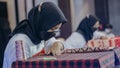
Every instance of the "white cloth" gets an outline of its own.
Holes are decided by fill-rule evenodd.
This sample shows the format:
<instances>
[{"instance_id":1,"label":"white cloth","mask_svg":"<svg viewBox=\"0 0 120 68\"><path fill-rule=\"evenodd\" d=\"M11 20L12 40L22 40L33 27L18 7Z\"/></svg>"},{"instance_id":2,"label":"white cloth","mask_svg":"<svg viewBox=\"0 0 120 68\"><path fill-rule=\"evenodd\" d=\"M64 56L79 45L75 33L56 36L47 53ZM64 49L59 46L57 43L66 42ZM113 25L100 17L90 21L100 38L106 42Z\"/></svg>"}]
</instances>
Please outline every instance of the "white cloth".
<instances>
[{"instance_id":1,"label":"white cloth","mask_svg":"<svg viewBox=\"0 0 120 68\"><path fill-rule=\"evenodd\" d=\"M93 35L93 39L100 39L100 37L104 36L103 37L111 38L116 36L112 33L107 33L104 31L98 31L98 30L94 32Z\"/></svg>"},{"instance_id":2,"label":"white cloth","mask_svg":"<svg viewBox=\"0 0 120 68\"><path fill-rule=\"evenodd\" d=\"M108 38L112 38L116 36L112 33L112 29L108 28L106 28L105 31L106 35Z\"/></svg>"},{"instance_id":3,"label":"white cloth","mask_svg":"<svg viewBox=\"0 0 120 68\"><path fill-rule=\"evenodd\" d=\"M108 33L110 34L106 34L106 35L108 38L112 38L116 36L112 33Z\"/></svg>"},{"instance_id":4,"label":"white cloth","mask_svg":"<svg viewBox=\"0 0 120 68\"><path fill-rule=\"evenodd\" d=\"M41 41L41 43L37 45L34 45L28 36L24 34L16 34L9 40L11 41L9 41L4 54L3 68L11 68L11 65L13 61L16 61L16 54L15 41L20 40L24 41L23 42L23 44L25 51L26 58L28 58L35 54L36 53L40 51L44 48L45 50L49 49L49 48L56 40L54 37L45 42L46 41Z\"/></svg>"},{"instance_id":5,"label":"white cloth","mask_svg":"<svg viewBox=\"0 0 120 68\"><path fill-rule=\"evenodd\" d=\"M93 39L99 39L103 36L106 36L106 33L104 31L100 31L96 30L93 34Z\"/></svg>"},{"instance_id":6,"label":"white cloth","mask_svg":"<svg viewBox=\"0 0 120 68\"><path fill-rule=\"evenodd\" d=\"M67 49L79 48L83 48L85 46L86 42L86 41L82 34L81 34L77 32L73 32L66 40L64 43L64 48Z\"/></svg>"}]
</instances>

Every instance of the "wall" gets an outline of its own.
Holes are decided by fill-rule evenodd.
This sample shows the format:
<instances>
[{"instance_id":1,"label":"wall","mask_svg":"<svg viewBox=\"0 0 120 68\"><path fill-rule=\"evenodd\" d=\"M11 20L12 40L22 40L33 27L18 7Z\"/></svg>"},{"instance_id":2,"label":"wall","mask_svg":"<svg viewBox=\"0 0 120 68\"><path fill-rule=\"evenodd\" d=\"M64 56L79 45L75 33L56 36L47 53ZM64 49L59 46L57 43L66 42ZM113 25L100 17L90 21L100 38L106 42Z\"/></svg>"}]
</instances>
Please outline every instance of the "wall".
<instances>
[{"instance_id":1,"label":"wall","mask_svg":"<svg viewBox=\"0 0 120 68\"><path fill-rule=\"evenodd\" d=\"M84 17L88 14L94 14L92 15L96 14L94 12L94 0L70 0L71 4L70 8L71 6L71 15L72 23L71 28L72 26L72 31L74 31L77 27L79 23L83 18ZM25 3L25 1L23 0L17 0L18 2L18 9L19 13L18 11L19 16L18 19L19 17L19 22L27 17L27 15L29 11L33 6L32 5L32 0L26 0L26 5ZM6 1L8 6L8 18L10 22L10 26L12 30L13 30L16 24L16 20L15 7L14 0L0 0L1 1ZM37 5L41 2L46 1L51 1L58 5L58 0L35 0L35 5ZM26 7L26 8L25 10L25 5Z\"/></svg>"},{"instance_id":2,"label":"wall","mask_svg":"<svg viewBox=\"0 0 120 68\"><path fill-rule=\"evenodd\" d=\"M0 0L2 2L7 2L8 15L8 21L9 19L11 29L13 30L16 24L16 22L15 18L16 20L15 16L16 18L15 13L14 0Z\"/></svg>"},{"instance_id":3,"label":"wall","mask_svg":"<svg viewBox=\"0 0 120 68\"><path fill-rule=\"evenodd\" d=\"M33 6L32 0L26 0L26 13L28 16L28 13Z\"/></svg>"},{"instance_id":4,"label":"wall","mask_svg":"<svg viewBox=\"0 0 120 68\"><path fill-rule=\"evenodd\" d=\"M19 22L23 20L24 18L25 20L25 4L24 0L17 0L18 2L18 17L19 15L18 19L19 17Z\"/></svg>"},{"instance_id":5,"label":"wall","mask_svg":"<svg viewBox=\"0 0 120 68\"><path fill-rule=\"evenodd\" d=\"M120 0L109 0L109 16L110 22L113 26L113 31L116 35L120 35L120 22L119 24L120 20Z\"/></svg>"},{"instance_id":6,"label":"wall","mask_svg":"<svg viewBox=\"0 0 120 68\"><path fill-rule=\"evenodd\" d=\"M35 0L35 5L38 5L39 3L49 1L54 3L58 5L58 0Z\"/></svg>"},{"instance_id":7,"label":"wall","mask_svg":"<svg viewBox=\"0 0 120 68\"><path fill-rule=\"evenodd\" d=\"M72 17L71 15L72 23L72 31L75 31L78 26L80 22L86 15L90 14L94 15L95 14L94 9L94 0L71 0L71 13Z\"/></svg>"}]
</instances>

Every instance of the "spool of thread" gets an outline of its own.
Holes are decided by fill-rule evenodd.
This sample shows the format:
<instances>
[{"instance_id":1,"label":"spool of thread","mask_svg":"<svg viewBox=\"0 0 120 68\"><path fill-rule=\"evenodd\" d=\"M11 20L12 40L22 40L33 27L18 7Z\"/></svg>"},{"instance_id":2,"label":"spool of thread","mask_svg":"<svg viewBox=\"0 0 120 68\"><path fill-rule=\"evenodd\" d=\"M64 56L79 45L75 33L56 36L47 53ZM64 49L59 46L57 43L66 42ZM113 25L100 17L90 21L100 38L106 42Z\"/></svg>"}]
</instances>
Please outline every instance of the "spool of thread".
<instances>
[{"instance_id":1,"label":"spool of thread","mask_svg":"<svg viewBox=\"0 0 120 68\"><path fill-rule=\"evenodd\" d=\"M18 61L22 60L26 60L25 55L23 44L23 41L21 40L17 40L16 42L15 40L16 53L16 60Z\"/></svg>"}]
</instances>

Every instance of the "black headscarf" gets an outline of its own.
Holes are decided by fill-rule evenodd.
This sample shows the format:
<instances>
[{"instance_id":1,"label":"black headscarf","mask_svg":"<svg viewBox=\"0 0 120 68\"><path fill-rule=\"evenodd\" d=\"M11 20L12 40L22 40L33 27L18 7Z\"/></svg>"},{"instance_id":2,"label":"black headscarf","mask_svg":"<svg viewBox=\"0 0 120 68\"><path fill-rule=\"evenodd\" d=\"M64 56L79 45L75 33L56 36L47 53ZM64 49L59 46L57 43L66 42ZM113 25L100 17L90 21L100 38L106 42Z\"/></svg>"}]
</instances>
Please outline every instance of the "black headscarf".
<instances>
[{"instance_id":1,"label":"black headscarf","mask_svg":"<svg viewBox=\"0 0 120 68\"><path fill-rule=\"evenodd\" d=\"M39 4L38 6L31 9L28 15L28 19L26 20L21 21L17 26L11 35L12 36L17 33L22 33L27 34L27 35L31 40L34 44L38 44L42 41L40 40L47 40L56 34L52 33L54 32L49 33L51 32L47 32L48 30L57 25L61 23L63 24L66 23L66 19L62 12L56 5L51 2L45 2L40 6Z\"/></svg>"},{"instance_id":2,"label":"black headscarf","mask_svg":"<svg viewBox=\"0 0 120 68\"><path fill-rule=\"evenodd\" d=\"M93 28L94 24L99 20L97 18L91 15L90 14L87 18L87 16L81 21L79 26L78 27L76 31L82 34L84 37L86 41L86 42L91 39L92 39L93 35L93 33L96 29Z\"/></svg>"}]
</instances>

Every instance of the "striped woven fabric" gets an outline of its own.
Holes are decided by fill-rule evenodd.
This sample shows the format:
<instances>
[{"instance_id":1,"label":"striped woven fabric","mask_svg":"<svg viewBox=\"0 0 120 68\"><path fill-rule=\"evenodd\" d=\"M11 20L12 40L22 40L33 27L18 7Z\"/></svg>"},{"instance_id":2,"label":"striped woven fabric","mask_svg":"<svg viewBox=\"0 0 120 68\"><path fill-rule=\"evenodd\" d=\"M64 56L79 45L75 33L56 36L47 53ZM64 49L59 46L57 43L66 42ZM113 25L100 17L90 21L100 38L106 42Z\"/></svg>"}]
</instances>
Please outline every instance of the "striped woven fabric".
<instances>
[{"instance_id":1,"label":"striped woven fabric","mask_svg":"<svg viewBox=\"0 0 120 68\"><path fill-rule=\"evenodd\" d=\"M120 47L117 48L113 50L115 57L115 65L120 65Z\"/></svg>"},{"instance_id":2,"label":"striped woven fabric","mask_svg":"<svg viewBox=\"0 0 120 68\"><path fill-rule=\"evenodd\" d=\"M67 54L63 54L59 56L43 56L35 57L31 58L26 61L19 61L13 62L12 67L13 68L113 68L115 66L114 63L115 59L114 61L115 56L114 58L114 52L112 51L109 51L105 52L99 52L85 53L81 53ZM52 58L57 58L55 59ZM48 58L46 59L44 58ZM48 59L49 58L49 61ZM51 58L53 59L50 59Z\"/></svg>"}]
</instances>

